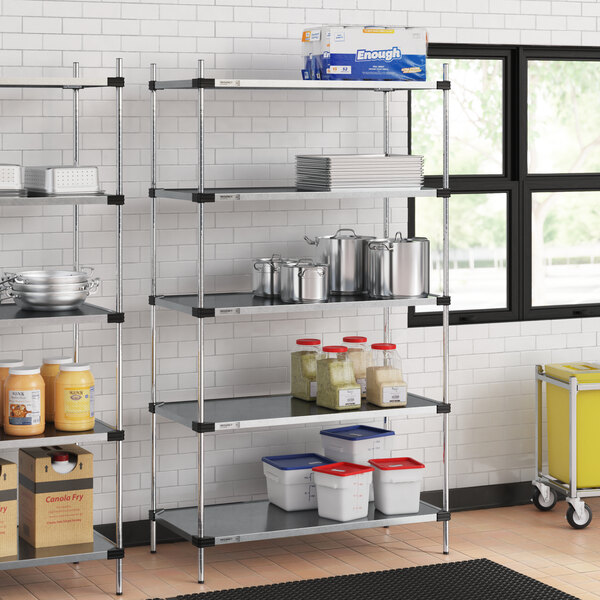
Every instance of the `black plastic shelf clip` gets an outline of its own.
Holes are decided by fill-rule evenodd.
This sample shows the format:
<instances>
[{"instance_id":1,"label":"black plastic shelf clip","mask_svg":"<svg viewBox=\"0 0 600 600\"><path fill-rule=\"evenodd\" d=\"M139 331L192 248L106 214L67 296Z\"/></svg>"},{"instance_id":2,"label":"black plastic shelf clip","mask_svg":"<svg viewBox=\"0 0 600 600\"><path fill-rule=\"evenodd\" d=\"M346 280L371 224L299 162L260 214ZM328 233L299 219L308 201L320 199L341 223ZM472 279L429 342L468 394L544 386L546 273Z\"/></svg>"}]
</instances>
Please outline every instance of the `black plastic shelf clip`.
<instances>
[{"instance_id":1,"label":"black plastic shelf clip","mask_svg":"<svg viewBox=\"0 0 600 600\"><path fill-rule=\"evenodd\" d=\"M211 433L215 431L215 423L207 422L201 423L194 421L192 423L192 429L197 433Z\"/></svg>"},{"instance_id":2,"label":"black plastic shelf clip","mask_svg":"<svg viewBox=\"0 0 600 600\"><path fill-rule=\"evenodd\" d=\"M107 323L124 323L125 321L125 314L122 312L114 312L116 313L111 313L107 315Z\"/></svg>"},{"instance_id":3,"label":"black plastic shelf clip","mask_svg":"<svg viewBox=\"0 0 600 600\"><path fill-rule=\"evenodd\" d=\"M125 83L125 81L123 77L108 77L107 80L107 85L111 87L124 87Z\"/></svg>"},{"instance_id":4,"label":"black plastic shelf clip","mask_svg":"<svg viewBox=\"0 0 600 600\"><path fill-rule=\"evenodd\" d=\"M112 195L108 195L107 198L107 204L110 205L122 206L125 202L125 198L123 194L114 194Z\"/></svg>"},{"instance_id":5,"label":"black plastic shelf clip","mask_svg":"<svg viewBox=\"0 0 600 600\"><path fill-rule=\"evenodd\" d=\"M125 438L125 431L123 430L113 430L107 433L107 441L111 442L114 441L123 441Z\"/></svg>"},{"instance_id":6,"label":"black plastic shelf clip","mask_svg":"<svg viewBox=\"0 0 600 600\"><path fill-rule=\"evenodd\" d=\"M452 197L451 196L451 190L448 188L438 188L436 191L437 197L448 198Z\"/></svg>"},{"instance_id":7,"label":"black plastic shelf clip","mask_svg":"<svg viewBox=\"0 0 600 600\"><path fill-rule=\"evenodd\" d=\"M437 89L446 90L450 90L451 88L451 82L448 80L444 80L442 81L437 81L436 83Z\"/></svg>"},{"instance_id":8,"label":"black plastic shelf clip","mask_svg":"<svg viewBox=\"0 0 600 600\"><path fill-rule=\"evenodd\" d=\"M208 318L215 317L215 308L208 308L192 307L192 316L199 318Z\"/></svg>"},{"instance_id":9,"label":"black plastic shelf clip","mask_svg":"<svg viewBox=\"0 0 600 600\"><path fill-rule=\"evenodd\" d=\"M107 559L120 559L124 558L125 554L124 549L122 548L112 548L107 551Z\"/></svg>"},{"instance_id":10,"label":"black plastic shelf clip","mask_svg":"<svg viewBox=\"0 0 600 600\"><path fill-rule=\"evenodd\" d=\"M204 537L200 538L197 536L192 536L191 543L197 548L206 548L215 546L215 537Z\"/></svg>"},{"instance_id":11,"label":"black plastic shelf clip","mask_svg":"<svg viewBox=\"0 0 600 600\"><path fill-rule=\"evenodd\" d=\"M451 519L451 513L448 511L439 511L437 514L437 521L440 522L450 521Z\"/></svg>"},{"instance_id":12,"label":"black plastic shelf clip","mask_svg":"<svg viewBox=\"0 0 600 600\"><path fill-rule=\"evenodd\" d=\"M436 304L439 306L450 306L451 302L451 297L449 296L438 296L436 300Z\"/></svg>"},{"instance_id":13,"label":"black plastic shelf clip","mask_svg":"<svg viewBox=\"0 0 600 600\"><path fill-rule=\"evenodd\" d=\"M437 414L447 414L451 412L451 405L448 403L438 403L437 406Z\"/></svg>"}]
</instances>

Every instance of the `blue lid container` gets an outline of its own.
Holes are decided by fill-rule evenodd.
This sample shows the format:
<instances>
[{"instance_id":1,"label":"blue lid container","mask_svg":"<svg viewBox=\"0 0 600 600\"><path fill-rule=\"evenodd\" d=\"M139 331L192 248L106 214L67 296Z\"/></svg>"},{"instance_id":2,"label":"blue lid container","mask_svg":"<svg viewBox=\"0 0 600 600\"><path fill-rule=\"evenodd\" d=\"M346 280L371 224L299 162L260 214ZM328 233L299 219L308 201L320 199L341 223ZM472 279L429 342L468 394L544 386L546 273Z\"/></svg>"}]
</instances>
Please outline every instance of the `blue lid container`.
<instances>
[{"instance_id":1,"label":"blue lid container","mask_svg":"<svg viewBox=\"0 0 600 600\"><path fill-rule=\"evenodd\" d=\"M280 470L290 470L311 469L314 467L331 464L337 462L317 454L311 453L301 454L263 457L262 461Z\"/></svg>"},{"instance_id":2,"label":"blue lid container","mask_svg":"<svg viewBox=\"0 0 600 600\"><path fill-rule=\"evenodd\" d=\"M395 435L394 431L373 427L361 425L356 425L340 428L323 430L319 433L323 435L351 441L357 441Z\"/></svg>"}]
</instances>

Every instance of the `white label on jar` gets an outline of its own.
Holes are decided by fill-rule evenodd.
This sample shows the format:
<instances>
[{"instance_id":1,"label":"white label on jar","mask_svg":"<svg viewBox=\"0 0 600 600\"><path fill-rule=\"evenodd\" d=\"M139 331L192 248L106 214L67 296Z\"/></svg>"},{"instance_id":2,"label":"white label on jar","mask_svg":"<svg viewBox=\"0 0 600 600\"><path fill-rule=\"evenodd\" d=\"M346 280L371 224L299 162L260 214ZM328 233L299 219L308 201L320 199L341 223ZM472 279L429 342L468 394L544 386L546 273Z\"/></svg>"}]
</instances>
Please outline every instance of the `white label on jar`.
<instances>
[{"instance_id":1,"label":"white label on jar","mask_svg":"<svg viewBox=\"0 0 600 600\"><path fill-rule=\"evenodd\" d=\"M366 379L364 378L357 378L356 380L357 384L361 386L361 394L364 395L366 394Z\"/></svg>"},{"instance_id":2,"label":"white label on jar","mask_svg":"<svg viewBox=\"0 0 600 600\"><path fill-rule=\"evenodd\" d=\"M339 390L338 399L338 404L340 407L355 406L361 406L361 397L360 390L356 388L352 389L345 389Z\"/></svg>"},{"instance_id":3,"label":"white label on jar","mask_svg":"<svg viewBox=\"0 0 600 600\"><path fill-rule=\"evenodd\" d=\"M219 81L221 87L240 87L240 80L227 80L223 79Z\"/></svg>"},{"instance_id":4,"label":"white label on jar","mask_svg":"<svg viewBox=\"0 0 600 600\"><path fill-rule=\"evenodd\" d=\"M310 384L310 397L316 397L317 393L317 382L315 381L311 381Z\"/></svg>"},{"instance_id":5,"label":"white label on jar","mask_svg":"<svg viewBox=\"0 0 600 600\"><path fill-rule=\"evenodd\" d=\"M40 407L41 409L41 390L30 390L26 391L12 390L8 390L8 413L10 425L39 425L41 422Z\"/></svg>"},{"instance_id":6,"label":"white label on jar","mask_svg":"<svg viewBox=\"0 0 600 600\"><path fill-rule=\"evenodd\" d=\"M407 388L404 386L387 386L382 388L382 403L405 403L407 400Z\"/></svg>"}]
</instances>

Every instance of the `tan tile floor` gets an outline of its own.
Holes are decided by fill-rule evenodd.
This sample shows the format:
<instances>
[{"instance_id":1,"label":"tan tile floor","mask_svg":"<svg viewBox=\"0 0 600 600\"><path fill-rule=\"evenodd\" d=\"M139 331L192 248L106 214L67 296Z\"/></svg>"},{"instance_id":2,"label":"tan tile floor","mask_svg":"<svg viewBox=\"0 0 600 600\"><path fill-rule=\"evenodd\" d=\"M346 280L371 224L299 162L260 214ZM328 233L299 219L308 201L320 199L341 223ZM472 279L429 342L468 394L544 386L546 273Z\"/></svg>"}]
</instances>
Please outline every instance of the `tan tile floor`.
<instances>
[{"instance_id":1,"label":"tan tile floor","mask_svg":"<svg viewBox=\"0 0 600 600\"><path fill-rule=\"evenodd\" d=\"M130 600L173 596L186 593L320 577L485 557L567 592L583 600L600 600L600 498L588 501L598 518L586 530L576 531L568 526L564 517L566 506L561 502L551 513L541 513L529 506L456 513L451 523L451 554L445 557L441 552L441 524L427 524L302 537L215 547L206 551L206 585L196 584L196 550L188 543L160 545L157 554L151 555L146 547L126 550L124 598ZM114 597L114 564L111 560L0 572L0 600L107 600Z\"/></svg>"}]
</instances>

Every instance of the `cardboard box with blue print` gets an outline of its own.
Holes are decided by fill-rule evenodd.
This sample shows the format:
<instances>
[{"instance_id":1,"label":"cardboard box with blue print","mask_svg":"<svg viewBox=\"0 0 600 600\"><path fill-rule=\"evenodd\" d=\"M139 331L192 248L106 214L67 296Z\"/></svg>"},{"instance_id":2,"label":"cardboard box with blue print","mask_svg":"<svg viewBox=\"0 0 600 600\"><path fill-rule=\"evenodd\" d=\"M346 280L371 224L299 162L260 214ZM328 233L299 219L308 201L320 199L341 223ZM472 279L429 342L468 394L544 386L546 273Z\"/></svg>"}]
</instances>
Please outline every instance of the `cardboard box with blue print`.
<instances>
[{"instance_id":1,"label":"cardboard box with blue print","mask_svg":"<svg viewBox=\"0 0 600 600\"><path fill-rule=\"evenodd\" d=\"M420 28L379 27L374 26L362 27L322 27L318 36L312 30L304 47L312 53L312 59L304 64L311 64L310 71L310 78L328 80L397 80L426 81L427 32Z\"/></svg>"},{"instance_id":2,"label":"cardboard box with blue print","mask_svg":"<svg viewBox=\"0 0 600 600\"><path fill-rule=\"evenodd\" d=\"M19 535L31 545L37 548L88 543L93 542L93 454L77 445L58 446L24 449L19 451Z\"/></svg>"},{"instance_id":3,"label":"cardboard box with blue print","mask_svg":"<svg viewBox=\"0 0 600 600\"><path fill-rule=\"evenodd\" d=\"M17 531L17 465L7 460L0 459L0 557L9 557L17 555L18 540Z\"/></svg>"}]
</instances>

